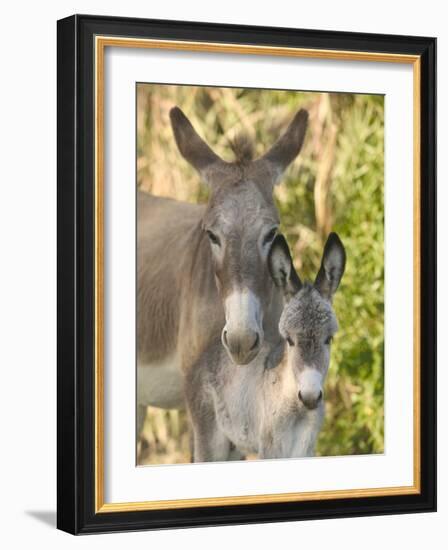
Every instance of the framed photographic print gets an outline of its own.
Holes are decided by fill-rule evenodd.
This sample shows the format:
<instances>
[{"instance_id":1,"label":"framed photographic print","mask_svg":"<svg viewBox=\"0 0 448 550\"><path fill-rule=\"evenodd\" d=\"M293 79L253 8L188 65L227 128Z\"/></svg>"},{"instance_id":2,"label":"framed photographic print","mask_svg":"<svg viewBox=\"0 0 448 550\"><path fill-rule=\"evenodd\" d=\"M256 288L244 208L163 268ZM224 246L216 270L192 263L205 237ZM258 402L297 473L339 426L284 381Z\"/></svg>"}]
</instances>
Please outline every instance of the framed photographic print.
<instances>
[{"instance_id":1,"label":"framed photographic print","mask_svg":"<svg viewBox=\"0 0 448 550\"><path fill-rule=\"evenodd\" d=\"M431 511L436 509L436 421L435 72L436 41L432 38L378 35L73 15L58 22L58 527L73 534Z\"/></svg>"}]
</instances>

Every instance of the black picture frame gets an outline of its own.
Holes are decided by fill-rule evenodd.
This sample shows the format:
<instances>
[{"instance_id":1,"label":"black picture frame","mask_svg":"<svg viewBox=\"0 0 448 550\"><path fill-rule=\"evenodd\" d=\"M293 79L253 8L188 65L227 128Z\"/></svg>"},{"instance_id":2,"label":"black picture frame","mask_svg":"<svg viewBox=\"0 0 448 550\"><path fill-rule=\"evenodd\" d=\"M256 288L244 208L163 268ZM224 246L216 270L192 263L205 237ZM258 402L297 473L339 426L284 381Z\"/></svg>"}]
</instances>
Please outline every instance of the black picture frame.
<instances>
[{"instance_id":1,"label":"black picture frame","mask_svg":"<svg viewBox=\"0 0 448 550\"><path fill-rule=\"evenodd\" d=\"M58 187L58 305L57 460L57 527L72 534L269 522L436 511L436 102L436 39L433 38L202 23L75 15L58 21L58 87L57 91L58 139L57 167ZM95 253L94 184L94 40L97 35L145 38L316 49L409 54L420 56L421 78L420 141L421 147L420 180L421 254L420 258L421 304L420 330L421 340L421 433L420 444L421 474L419 494L348 498L341 499L160 510L95 513L94 354L94 257Z\"/></svg>"}]
</instances>

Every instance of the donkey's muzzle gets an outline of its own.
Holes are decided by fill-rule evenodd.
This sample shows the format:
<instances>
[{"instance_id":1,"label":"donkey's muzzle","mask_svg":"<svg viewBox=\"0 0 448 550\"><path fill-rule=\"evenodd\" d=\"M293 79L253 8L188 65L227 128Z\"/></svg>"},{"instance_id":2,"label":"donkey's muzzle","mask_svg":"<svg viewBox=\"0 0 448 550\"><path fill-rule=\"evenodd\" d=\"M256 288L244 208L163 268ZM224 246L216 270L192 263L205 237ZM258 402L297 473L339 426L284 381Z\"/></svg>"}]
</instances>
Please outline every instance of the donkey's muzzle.
<instances>
[{"instance_id":1,"label":"donkey's muzzle","mask_svg":"<svg viewBox=\"0 0 448 550\"><path fill-rule=\"evenodd\" d=\"M261 346L261 336L257 331L251 330L239 331L235 333L231 332L224 328L222 335L222 342L233 362L239 365L245 365L251 362L257 355Z\"/></svg>"},{"instance_id":2,"label":"donkey's muzzle","mask_svg":"<svg viewBox=\"0 0 448 550\"><path fill-rule=\"evenodd\" d=\"M307 409L311 410L316 409L322 399L323 395L322 391L319 391L319 393L309 392L305 392L299 391L298 396L299 400L304 404Z\"/></svg>"}]
</instances>

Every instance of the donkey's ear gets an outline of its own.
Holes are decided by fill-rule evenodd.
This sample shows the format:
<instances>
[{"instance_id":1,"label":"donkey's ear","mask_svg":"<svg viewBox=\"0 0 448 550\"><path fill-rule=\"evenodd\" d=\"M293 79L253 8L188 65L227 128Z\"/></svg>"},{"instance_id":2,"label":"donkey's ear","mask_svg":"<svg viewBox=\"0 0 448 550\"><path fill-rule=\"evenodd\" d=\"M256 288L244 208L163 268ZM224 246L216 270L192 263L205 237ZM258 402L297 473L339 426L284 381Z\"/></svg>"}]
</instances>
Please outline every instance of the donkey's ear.
<instances>
[{"instance_id":1,"label":"donkey's ear","mask_svg":"<svg viewBox=\"0 0 448 550\"><path fill-rule=\"evenodd\" d=\"M336 233L330 233L326 243L324 249L321 265L314 284L315 287L324 298L331 300L339 285L345 269L346 257L345 249L340 239Z\"/></svg>"},{"instance_id":2,"label":"donkey's ear","mask_svg":"<svg viewBox=\"0 0 448 550\"><path fill-rule=\"evenodd\" d=\"M286 130L275 143L257 162L263 162L268 164L269 170L273 175L274 183L278 183L282 174L299 153L303 144L306 132L308 121L308 112L303 109L298 111Z\"/></svg>"},{"instance_id":3,"label":"donkey's ear","mask_svg":"<svg viewBox=\"0 0 448 550\"><path fill-rule=\"evenodd\" d=\"M183 157L207 180L207 171L212 165L219 164L224 164L224 161L218 156L212 150L198 134L187 117L185 115L180 108L175 107L170 110L170 118L173 131L178 148Z\"/></svg>"},{"instance_id":4,"label":"donkey's ear","mask_svg":"<svg viewBox=\"0 0 448 550\"><path fill-rule=\"evenodd\" d=\"M302 286L300 279L295 270L288 245L283 235L278 234L275 238L271 246L268 259L268 264L270 272L276 286L283 289L286 297L290 297L299 291Z\"/></svg>"}]
</instances>

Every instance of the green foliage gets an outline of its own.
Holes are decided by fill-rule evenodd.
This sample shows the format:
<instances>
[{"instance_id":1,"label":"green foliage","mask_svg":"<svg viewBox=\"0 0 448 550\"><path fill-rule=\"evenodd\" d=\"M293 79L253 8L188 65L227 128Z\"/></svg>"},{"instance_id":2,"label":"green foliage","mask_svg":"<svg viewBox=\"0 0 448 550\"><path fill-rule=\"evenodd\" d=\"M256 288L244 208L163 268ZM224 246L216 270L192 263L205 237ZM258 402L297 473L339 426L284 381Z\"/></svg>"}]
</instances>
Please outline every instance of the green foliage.
<instances>
[{"instance_id":1,"label":"green foliage","mask_svg":"<svg viewBox=\"0 0 448 550\"><path fill-rule=\"evenodd\" d=\"M270 146L299 108L304 107L310 112L309 128L302 152L286 173L281 185L276 187L275 195L282 222L282 230L289 242L297 269L302 279L313 280L318 269L326 236L331 231L338 232L347 250L346 271L334 301L340 329L333 342L331 366L326 384L326 413L324 425L319 437L317 452L321 455L336 455L382 453L384 449L384 125L384 98L380 96L198 87L138 85L138 181L140 186L154 193L197 202L206 200L207 192L199 183L197 175L180 157L175 147L168 121L168 111L175 103L182 108L215 151L224 158L232 160L228 142L239 132L243 131L253 137L258 155Z\"/></svg>"}]
</instances>

